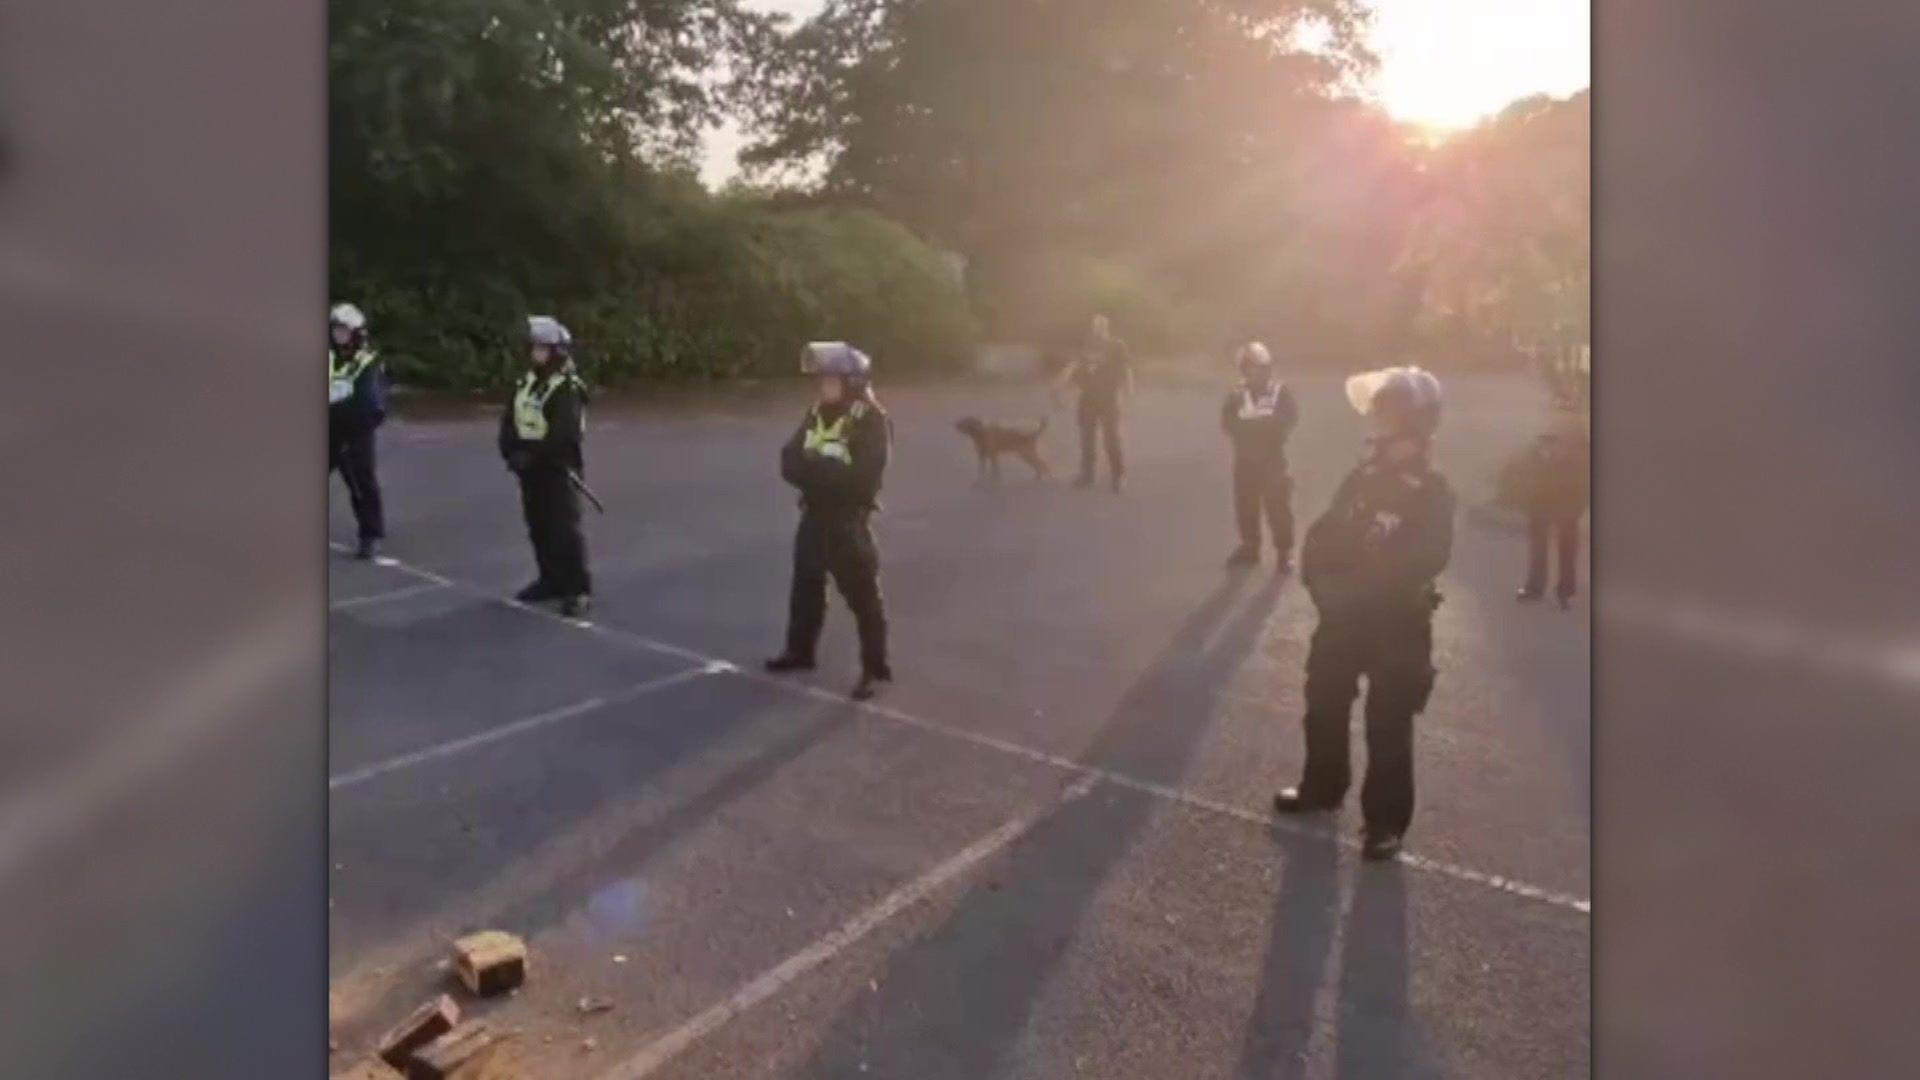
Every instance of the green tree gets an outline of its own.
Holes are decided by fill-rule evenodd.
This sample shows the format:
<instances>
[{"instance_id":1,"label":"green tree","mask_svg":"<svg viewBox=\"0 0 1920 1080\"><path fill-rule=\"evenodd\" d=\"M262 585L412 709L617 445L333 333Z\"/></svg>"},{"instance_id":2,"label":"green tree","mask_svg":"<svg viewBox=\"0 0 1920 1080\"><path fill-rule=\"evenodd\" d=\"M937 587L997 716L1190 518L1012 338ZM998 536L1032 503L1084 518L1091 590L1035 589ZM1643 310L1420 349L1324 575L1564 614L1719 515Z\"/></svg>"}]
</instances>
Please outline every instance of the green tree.
<instances>
[{"instance_id":1,"label":"green tree","mask_svg":"<svg viewBox=\"0 0 1920 1080\"><path fill-rule=\"evenodd\" d=\"M745 104L758 139L742 160L767 175L816 175L823 194L876 209L969 256L985 314L1003 327L1033 332L1032 313L1007 307L1007 295L1072 308L1076 298L1104 293L1157 294L1159 311L1195 313L1191 321L1240 324L1272 319L1280 298L1249 281L1275 275L1262 261L1306 238L1288 200L1300 186L1326 186L1327 178L1300 149L1318 146L1357 111L1340 100L1374 63L1364 44L1368 10L1360 0L1059 0L832 0L823 12L756 58ZM1052 297L1035 296L1032 286L1064 271L1071 275ZM1362 217L1326 218L1331 236Z\"/></svg>"},{"instance_id":2,"label":"green tree","mask_svg":"<svg viewBox=\"0 0 1920 1080\"><path fill-rule=\"evenodd\" d=\"M1562 101L1540 95L1518 101L1485 123L1435 149L1428 164L1429 189L1402 264L1423 283L1423 330L1432 345L1488 353L1517 353L1563 369L1574 363L1590 340L1590 254L1591 248L1590 95L1584 91Z\"/></svg>"},{"instance_id":3,"label":"green tree","mask_svg":"<svg viewBox=\"0 0 1920 1080\"><path fill-rule=\"evenodd\" d=\"M789 369L804 335L855 336L892 362L887 350L931 363L956 363L972 333L962 297L933 252L903 230L860 214L804 212L785 199L709 196L691 170L702 131L725 114L731 91L726 71L744 68L772 25L729 0L336 0L331 9L332 274L335 291L367 306L400 378L423 385L479 387L498 385L517 361L517 335L529 310L556 313L574 329L590 377L605 382L643 375L699 377Z\"/></svg>"}]
</instances>

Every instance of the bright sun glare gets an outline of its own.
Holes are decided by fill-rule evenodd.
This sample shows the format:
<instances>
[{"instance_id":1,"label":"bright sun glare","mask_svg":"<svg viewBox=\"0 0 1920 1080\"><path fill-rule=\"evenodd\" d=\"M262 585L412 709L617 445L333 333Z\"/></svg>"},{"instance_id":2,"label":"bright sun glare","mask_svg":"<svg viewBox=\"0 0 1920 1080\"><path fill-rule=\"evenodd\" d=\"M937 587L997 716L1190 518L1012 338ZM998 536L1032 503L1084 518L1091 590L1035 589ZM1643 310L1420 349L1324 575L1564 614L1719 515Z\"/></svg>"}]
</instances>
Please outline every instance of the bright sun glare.
<instances>
[{"instance_id":1,"label":"bright sun glare","mask_svg":"<svg viewBox=\"0 0 1920 1080\"><path fill-rule=\"evenodd\" d=\"M1371 43L1381 62L1370 88L1382 106L1399 120L1418 126L1436 142L1532 93L1565 96L1590 85L1590 0L1372 0L1375 16ZM707 172L714 183L730 173L741 138L737 129L727 125L711 139ZM819 12L823 0L747 0L749 7L805 18Z\"/></svg>"},{"instance_id":2,"label":"bright sun glare","mask_svg":"<svg viewBox=\"0 0 1920 1080\"><path fill-rule=\"evenodd\" d=\"M1372 87L1383 107L1396 117L1438 135L1468 127L1519 98L1536 92L1564 96L1590 85L1590 0L1377 0L1373 44L1381 62Z\"/></svg>"}]
</instances>

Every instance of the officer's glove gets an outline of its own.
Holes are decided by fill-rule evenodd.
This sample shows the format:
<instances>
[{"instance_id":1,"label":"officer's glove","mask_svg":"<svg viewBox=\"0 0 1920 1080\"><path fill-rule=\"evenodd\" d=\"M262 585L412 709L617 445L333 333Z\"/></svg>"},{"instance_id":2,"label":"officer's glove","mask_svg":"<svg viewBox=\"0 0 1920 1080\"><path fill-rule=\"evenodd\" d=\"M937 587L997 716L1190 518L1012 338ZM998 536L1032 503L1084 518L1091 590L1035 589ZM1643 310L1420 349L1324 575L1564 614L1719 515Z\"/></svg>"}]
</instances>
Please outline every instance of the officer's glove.
<instances>
[{"instance_id":1,"label":"officer's glove","mask_svg":"<svg viewBox=\"0 0 1920 1080\"><path fill-rule=\"evenodd\" d=\"M523 473L531 463L530 455L524 451L512 451L506 455L506 464L509 471L518 474Z\"/></svg>"}]
</instances>

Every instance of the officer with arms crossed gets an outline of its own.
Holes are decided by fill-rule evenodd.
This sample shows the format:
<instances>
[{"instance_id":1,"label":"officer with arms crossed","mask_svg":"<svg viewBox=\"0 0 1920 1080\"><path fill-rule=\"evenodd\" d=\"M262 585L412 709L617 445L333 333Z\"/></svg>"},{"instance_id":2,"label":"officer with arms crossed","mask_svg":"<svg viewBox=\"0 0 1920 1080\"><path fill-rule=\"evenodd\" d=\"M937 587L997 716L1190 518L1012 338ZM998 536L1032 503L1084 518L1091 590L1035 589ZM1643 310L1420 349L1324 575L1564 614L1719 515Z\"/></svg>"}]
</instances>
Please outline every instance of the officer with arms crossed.
<instances>
[{"instance_id":1,"label":"officer with arms crossed","mask_svg":"<svg viewBox=\"0 0 1920 1080\"><path fill-rule=\"evenodd\" d=\"M1341 805L1349 784L1349 717L1362 675L1367 681L1365 712L1367 771L1361 797L1364 825L1363 857L1372 860L1392 859L1398 852L1413 812L1412 722L1426 705L1433 686L1431 625L1440 597L1434 581L1450 561L1455 495L1430 463L1431 442L1440 417L1442 388L1432 374L1414 366L1357 375L1347 382L1348 398L1373 429L1368 456L1343 481L1326 513L1309 528L1302 550L1303 580L1320 614L1306 663L1306 761L1302 783L1275 796L1275 809L1284 814L1333 810Z\"/></svg>"},{"instance_id":2,"label":"officer with arms crossed","mask_svg":"<svg viewBox=\"0 0 1920 1080\"><path fill-rule=\"evenodd\" d=\"M818 400L781 452L781 475L799 491L801 516L796 535L786 650L765 663L769 672L813 670L826 607L826 585L829 575L855 616L860 643L862 674L851 696L856 700L871 699L880 684L892 681L887 649L887 626L879 581L878 550L870 525L890 452L891 424L870 390L870 358L843 342L812 343L803 350L802 370L818 376Z\"/></svg>"},{"instance_id":3,"label":"officer with arms crossed","mask_svg":"<svg viewBox=\"0 0 1920 1080\"><path fill-rule=\"evenodd\" d=\"M372 559L385 535L382 498L375 467L375 432L386 416L387 387L384 366L368 343L368 319L355 304L342 303L331 308L329 319L329 472L339 472L347 488L358 531L357 559Z\"/></svg>"},{"instance_id":4,"label":"officer with arms crossed","mask_svg":"<svg viewBox=\"0 0 1920 1080\"><path fill-rule=\"evenodd\" d=\"M1284 448L1299 416L1293 392L1275 376L1272 356L1265 345L1256 341L1240 348L1237 359L1243 382L1230 393L1222 407L1221 424L1232 443L1234 504L1240 539L1239 547L1228 557L1229 566L1251 565L1259 562L1263 513L1271 531L1279 572L1291 570L1294 530L1291 503L1292 487Z\"/></svg>"},{"instance_id":5,"label":"officer with arms crossed","mask_svg":"<svg viewBox=\"0 0 1920 1080\"><path fill-rule=\"evenodd\" d=\"M580 500L574 484L584 471L583 447L586 389L573 364L571 335L563 325L549 316L529 317L530 365L520 380L500 423L499 448L504 461L520 482L523 510L538 569L538 578L516 595L523 602L559 600L561 613L573 618L587 611L592 591L581 524Z\"/></svg>"}]
</instances>

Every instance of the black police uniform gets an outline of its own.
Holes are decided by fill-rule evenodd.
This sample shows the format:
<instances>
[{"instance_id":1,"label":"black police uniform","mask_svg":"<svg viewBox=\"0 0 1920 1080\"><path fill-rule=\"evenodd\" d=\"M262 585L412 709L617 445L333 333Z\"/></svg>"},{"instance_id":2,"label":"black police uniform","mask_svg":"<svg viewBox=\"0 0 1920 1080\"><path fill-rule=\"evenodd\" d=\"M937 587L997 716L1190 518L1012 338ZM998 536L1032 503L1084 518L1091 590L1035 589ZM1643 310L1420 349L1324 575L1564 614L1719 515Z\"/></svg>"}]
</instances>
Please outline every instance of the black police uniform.
<instances>
[{"instance_id":1,"label":"black police uniform","mask_svg":"<svg viewBox=\"0 0 1920 1080\"><path fill-rule=\"evenodd\" d=\"M580 498L567 473L585 476L583 458L585 387L569 361L556 369L527 371L501 417L499 451L520 482L523 510L539 573L530 599L590 597L592 589L581 522Z\"/></svg>"},{"instance_id":2,"label":"black police uniform","mask_svg":"<svg viewBox=\"0 0 1920 1080\"><path fill-rule=\"evenodd\" d=\"M887 626L879 580L878 549L870 526L890 453L891 425L884 411L868 397L859 397L848 403L816 405L781 451L781 475L798 490L802 512L796 534L785 657L811 666L825 617L827 578L831 577L856 618L864 675L877 679L891 679L887 647Z\"/></svg>"},{"instance_id":3,"label":"black police uniform","mask_svg":"<svg viewBox=\"0 0 1920 1080\"><path fill-rule=\"evenodd\" d=\"M1570 433L1548 433L1537 438L1524 463L1522 500L1529 526L1527 578L1519 594L1523 600L1541 596L1547 583L1549 543L1555 549L1559 568L1555 594L1564 606L1576 594L1578 581L1579 523L1590 502L1590 450L1586 438Z\"/></svg>"},{"instance_id":4,"label":"black police uniform","mask_svg":"<svg viewBox=\"0 0 1920 1080\"><path fill-rule=\"evenodd\" d=\"M1261 389L1245 383L1229 393L1222 407L1221 423L1232 444L1234 456L1234 506L1243 554L1257 554L1261 543L1261 519L1264 514L1270 529L1274 547L1283 565L1291 558L1294 540L1294 523L1291 508L1292 485L1285 453L1286 443L1298 419L1297 403L1290 389L1282 381L1270 378Z\"/></svg>"},{"instance_id":5,"label":"black police uniform","mask_svg":"<svg viewBox=\"0 0 1920 1080\"><path fill-rule=\"evenodd\" d=\"M1346 477L1325 514L1308 530L1302 550L1302 578L1320 614L1306 664L1306 764L1298 795L1305 806L1338 806L1350 784L1349 716L1361 676L1366 678L1367 771L1362 793L1362 809L1368 836L1398 837L1410 825L1413 807L1412 721L1428 702L1436 674L1432 661L1431 618L1440 601L1434 580L1450 561L1455 497L1448 483L1424 460L1395 465L1377 453Z\"/></svg>"},{"instance_id":6,"label":"black police uniform","mask_svg":"<svg viewBox=\"0 0 1920 1080\"><path fill-rule=\"evenodd\" d=\"M1095 443L1097 434L1102 437L1114 488L1120 487L1125 469L1119 425L1121 393L1130 375L1132 359L1129 347L1118 338L1090 341L1074 376L1080 392L1078 406L1081 452L1079 484L1092 484L1096 470Z\"/></svg>"},{"instance_id":7,"label":"black police uniform","mask_svg":"<svg viewBox=\"0 0 1920 1080\"><path fill-rule=\"evenodd\" d=\"M383 503L376 471L375 433L386 417L387 388L384 366L373 351L360 346L350 353L329 349L329 472L339 472L347 488L361 544L385 538Z\"/></svg>"}]
</instances>

